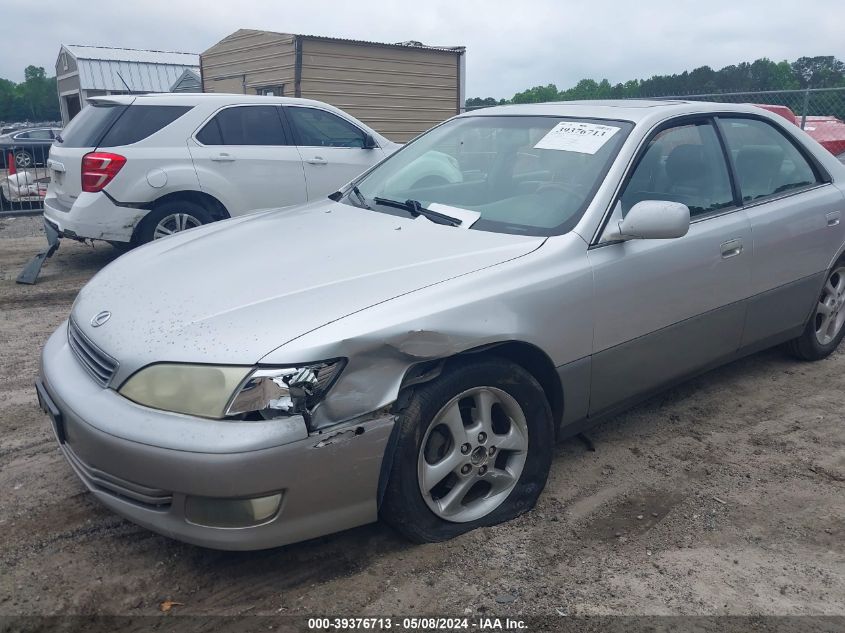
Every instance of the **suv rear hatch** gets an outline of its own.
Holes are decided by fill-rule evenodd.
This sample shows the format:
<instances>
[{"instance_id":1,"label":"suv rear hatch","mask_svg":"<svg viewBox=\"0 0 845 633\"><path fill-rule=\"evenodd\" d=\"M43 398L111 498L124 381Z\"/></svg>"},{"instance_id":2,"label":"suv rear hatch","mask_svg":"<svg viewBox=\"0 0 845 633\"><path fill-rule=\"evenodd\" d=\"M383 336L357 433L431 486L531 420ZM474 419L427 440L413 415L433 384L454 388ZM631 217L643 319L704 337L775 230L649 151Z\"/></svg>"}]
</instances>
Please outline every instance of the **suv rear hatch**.
<instances>
[{"instance_id":1,"label":"suv rear hatch","mask_svg":"<svg viewBox=\"0 0 845 633\"><path fill-rule=\"evenodd\" d=\"M50 168L51 182L48 192L48 197L54 197L59 206L68 211L82 191L81 174L83 157L96 149L109 130L136 98L124 97L104 99L91 98L88 105L67 125L51 148L48 164Z\"/></svg>"}]
</instances>

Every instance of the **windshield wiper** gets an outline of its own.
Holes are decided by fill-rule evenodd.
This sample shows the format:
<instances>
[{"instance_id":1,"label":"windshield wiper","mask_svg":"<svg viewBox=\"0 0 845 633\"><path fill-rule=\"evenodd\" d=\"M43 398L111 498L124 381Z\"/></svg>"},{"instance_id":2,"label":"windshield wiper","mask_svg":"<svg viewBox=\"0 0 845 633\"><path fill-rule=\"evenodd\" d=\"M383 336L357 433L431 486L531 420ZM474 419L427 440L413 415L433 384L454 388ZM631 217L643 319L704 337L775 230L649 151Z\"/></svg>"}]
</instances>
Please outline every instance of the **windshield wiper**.
<instances>
[{"instance_id":1,"label":"windshield wiper","mask_svg":"<svg viewBox=\"0 0 845 633\"><path fill-rule=\"evenodd\" d=\"M417 217L421 215L435 223L450 226L460 226L462 222L460 219L425 208L418 200L409 199L403 202L379 197L376 197L372 200L377 204L405 210L411 213L412 217Z\"/></svg>"}]
</instances>

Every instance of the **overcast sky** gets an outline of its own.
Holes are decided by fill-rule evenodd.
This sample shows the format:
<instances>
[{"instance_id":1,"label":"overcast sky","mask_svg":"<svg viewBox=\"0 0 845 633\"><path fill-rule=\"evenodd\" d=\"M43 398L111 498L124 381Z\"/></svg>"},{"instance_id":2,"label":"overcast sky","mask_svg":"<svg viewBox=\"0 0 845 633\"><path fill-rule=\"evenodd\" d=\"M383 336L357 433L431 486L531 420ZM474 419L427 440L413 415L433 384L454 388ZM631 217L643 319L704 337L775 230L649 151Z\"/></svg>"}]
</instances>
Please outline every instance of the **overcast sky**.
<instances>
[{"instance_id":1,"label":"overcast sky","mask_svg":"<svg viewBox=\"0 0 845 633\"><path fill-rule=\"evenodd\" d=\"M773 0L616 0L418 0L414 1L364 0L247 0L227 1L131 0L123 2L92 0L4 0L0 18L0 77L22 82L24 68L30 64L44 66L52 76L60 44L78 44L193 52L202 52L239 27L390 42L413 40L439 45L467 46L467 96L509 97L527 87L552 83L563 89L586 77L615 82L681 71L708 64L713 68L766 56L776 61L804 56L833 55L845 59L841 0L806 0L784 3Z\"/></svg>"}]
</instances>

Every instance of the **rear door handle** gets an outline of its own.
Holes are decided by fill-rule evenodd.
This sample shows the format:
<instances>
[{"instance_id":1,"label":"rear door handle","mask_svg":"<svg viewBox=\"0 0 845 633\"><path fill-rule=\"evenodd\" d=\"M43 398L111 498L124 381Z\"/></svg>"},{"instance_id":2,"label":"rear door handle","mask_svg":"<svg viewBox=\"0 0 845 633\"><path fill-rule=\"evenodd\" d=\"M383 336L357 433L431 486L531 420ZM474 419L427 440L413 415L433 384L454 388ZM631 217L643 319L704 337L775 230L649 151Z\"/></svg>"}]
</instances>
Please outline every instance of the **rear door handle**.
<instances>
[{"instance_id":1,"label":"rear door handle","mask_svg":"<svg viewBox=\"0 0 845 633\"><path fill-rule=\"evenodd\" d=\"M221 152L217 154L210 157L211 160L217 162L229 162L234 161L237 159L230 154L225 152Z\"/></svg>"},{"instance_id":2,"label":"rear door handle","mask_svg":"<svg viewBox=\"0 0 845 633\"><path fill-rule=\"evenodd\" d=\"M826 214L827 227L828 226L830 227L840 225L841 215L841 211L834 211Z\"/></svg>"},{"instance_id":3,"label":"rear door handle","mask_svg":"<svg viewBox=\"0 0 845 633\"><path fill-rule=\"evenodd\" d=\"M725 259L739 255L743 249L743 243L741 238L735 238L722 243L720 246L720 250L722 258Z\"/></svg>"},{"instance_id":4,"label":"rear door handle","mask_svg":"<svg viewBox=\"0 0 845 633\"><path fill-rule=\"evenodd\" d=\"M307 158L305 162L309 164L318 165L327 164L327 160L320 156L315 156L313 157L308 159Z\"/></svg>"}]
</instances>

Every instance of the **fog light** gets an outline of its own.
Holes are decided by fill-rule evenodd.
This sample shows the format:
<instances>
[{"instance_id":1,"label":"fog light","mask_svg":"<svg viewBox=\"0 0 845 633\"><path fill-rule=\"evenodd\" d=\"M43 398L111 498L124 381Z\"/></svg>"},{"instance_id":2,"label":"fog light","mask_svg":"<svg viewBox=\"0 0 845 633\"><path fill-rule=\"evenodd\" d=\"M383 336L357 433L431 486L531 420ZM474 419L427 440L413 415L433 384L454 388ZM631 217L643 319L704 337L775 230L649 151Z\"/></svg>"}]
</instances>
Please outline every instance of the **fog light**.
<instances>
[{"instance_id":1,"label":"fog light","mask_svg":"<svg viewBox=\"0 0 845 633\"><path fill-rule=\"evenodd\" d=\"M187 497L185 507L186 520L191 523L203 526L221 528L238 528L254 526L268 521L276 515L279 509L282 497L281 493L260 497L235 499L200 497L191 496Z\"/></svg>"}]
</instances>

